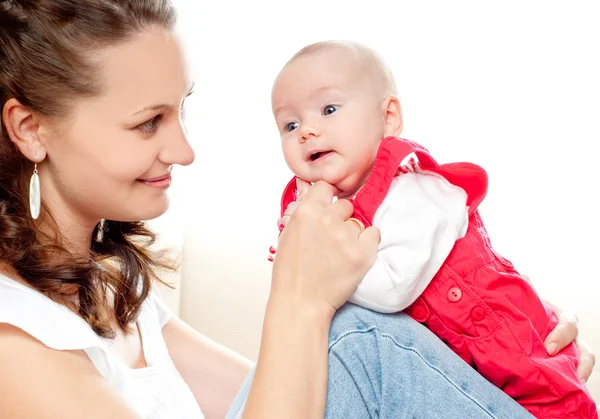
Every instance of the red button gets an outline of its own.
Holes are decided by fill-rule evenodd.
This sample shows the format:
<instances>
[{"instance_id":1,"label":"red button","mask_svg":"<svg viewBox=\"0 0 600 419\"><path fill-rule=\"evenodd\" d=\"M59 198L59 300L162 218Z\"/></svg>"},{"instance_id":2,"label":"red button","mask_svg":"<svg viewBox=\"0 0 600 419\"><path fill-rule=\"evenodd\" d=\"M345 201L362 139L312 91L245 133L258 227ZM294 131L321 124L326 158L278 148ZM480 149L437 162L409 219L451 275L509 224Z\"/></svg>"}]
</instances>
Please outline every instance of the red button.
<instances>
[{"instance_id":1,"label":"red button","mask_svg":"<svg viewBox=\"0 0 600 419\"><path fill-rule=\"evenodd\" d=\"M429 319L430 313L426 303L424 302L422 298L418 298L413 305L406 311L410 316L417 321L423 323Z\"/></svg>"},{"instance_id":2,"label":"red button","mask_svg":"<svg viewBox=\"0 0 600 419\"><path fill-rule=\"evenodd\" d=\"M418 305L413 308L412 312L413 318L419 322L423 322L427 320L428 316L428 313L426 309L422 306Z\"/></svg>"},{"instance_id":3,"label":"red button","mask_svg":"<svg viewBox=\"0 0 600 419\"><path fill-rule=\"evenodd\" d=\"M486 314L485 310L480 307L476 307L472 310L471 315L472 319L475 321L479 321L483 320L486 316Z\"/></svg>"},{"instance_id":4,"label":"red button","mask_svg":"<svg viewBox=\"0 0 600 419\"><path fill-rule=\"evenodd\" d=\"M455 287L451 287L453 288L450 288L447 295L450 302L459 302L462 297L462 292L459 288Z\"/></svg>"},{"instance_id":5,"label":"red button","mask_svg":"<svg viewBox=\"0 0 600 419\"><path fill-rule=\"evenodd\" d=\"M413 310L413 316L417 318L421 318L425 315L425 311L423 307L421 306L416 306Z\"/></svg>"}]
</instances>

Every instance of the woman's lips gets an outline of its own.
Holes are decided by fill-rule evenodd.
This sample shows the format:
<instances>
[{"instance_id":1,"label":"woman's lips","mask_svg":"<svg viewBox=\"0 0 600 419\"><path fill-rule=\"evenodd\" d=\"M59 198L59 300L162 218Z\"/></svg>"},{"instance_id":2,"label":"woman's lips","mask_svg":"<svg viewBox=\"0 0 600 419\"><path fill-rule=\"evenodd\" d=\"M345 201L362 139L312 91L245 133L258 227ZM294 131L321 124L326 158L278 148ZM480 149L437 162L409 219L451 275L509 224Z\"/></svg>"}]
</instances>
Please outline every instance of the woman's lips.
<instances>
[{"instance_id":1,"label":"woman's lips","mask_svg":"<svg viewBox=\"0 0 600 419\"><path fill-rule=\"evenodd\" d=\"M142 183L148 186L159 189L164 189L169 187L171 183L172 179L171 175L170 174L166 174L161 176L149 179L138 179L138 182Z\"/></svg>"}]
</instances>

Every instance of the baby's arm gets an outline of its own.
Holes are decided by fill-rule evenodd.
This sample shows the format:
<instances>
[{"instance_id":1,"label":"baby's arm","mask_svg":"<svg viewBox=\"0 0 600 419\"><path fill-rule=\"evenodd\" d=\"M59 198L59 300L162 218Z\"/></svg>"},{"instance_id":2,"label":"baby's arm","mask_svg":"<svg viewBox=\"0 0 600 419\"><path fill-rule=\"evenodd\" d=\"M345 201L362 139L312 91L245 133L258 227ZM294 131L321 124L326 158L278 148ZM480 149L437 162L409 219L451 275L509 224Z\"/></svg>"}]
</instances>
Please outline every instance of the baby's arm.
<instances>
[{"instance_id":1,"label":"baby's arm","mask_svg":"<svg viewBox=\"0 0 600 419\"><path fill-rule=\"evenodd\" d=\"M436 175L425 172L404 174L395 179L388 194L375 215L373 225L379 228L381 233L381 240L376 261L374 265L364 278L351 298L351 302L376 311L388 313L401 311L411 305L425 289L438 271L452 249L456 240L464 236L468 226L468 209L466 205L466 192Z\"/></svg>"}]
</instances>

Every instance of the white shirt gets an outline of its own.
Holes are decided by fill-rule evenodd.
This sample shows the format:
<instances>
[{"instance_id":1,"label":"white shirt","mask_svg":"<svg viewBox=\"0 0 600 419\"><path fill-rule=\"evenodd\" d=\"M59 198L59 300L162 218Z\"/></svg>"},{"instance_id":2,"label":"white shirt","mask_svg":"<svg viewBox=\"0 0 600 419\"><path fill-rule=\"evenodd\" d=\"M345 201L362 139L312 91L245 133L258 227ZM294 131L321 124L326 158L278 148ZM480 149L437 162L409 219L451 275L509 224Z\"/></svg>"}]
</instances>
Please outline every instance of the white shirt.
<instances>
[{"instance_id":1,"label":"white shirt","mask_svg":"<svg viewBox=\"0 0 600 419\"><path fill-rule=\"evenodd\" d=\"M373 225L380 230L381 239L375 264L365 276L350 300L356 304L380 312L389 313L402 311L413 303L429 284L448 256L456 241L465 236L468 226L467 194L463 189L453 185L444 178L431 172L420 171L403 174L394 179L387 195L374 216Z\"/></svg>"},{"instance_id":2,"label":"white shirt","mask_svg":"<svg viewBox=\"0 0 600 419\"><path fill-rule=\"evenodd\" d=\"M121 358L111 351L111 340L100 338L84 320L65 307L53 301L42 294L0 274L0 323L7 323L19 328L38 340L48 347L59 350L83 350L101 374L125 400L132 410L144 419L204 419L203 415L191 391L176 369L169 355L161 330L168 321L172 314L156 294L152 294L143 304L138 320L138 324L147 365L145 368L133 369L126 365Z\"/></svg>"}]
</instances>

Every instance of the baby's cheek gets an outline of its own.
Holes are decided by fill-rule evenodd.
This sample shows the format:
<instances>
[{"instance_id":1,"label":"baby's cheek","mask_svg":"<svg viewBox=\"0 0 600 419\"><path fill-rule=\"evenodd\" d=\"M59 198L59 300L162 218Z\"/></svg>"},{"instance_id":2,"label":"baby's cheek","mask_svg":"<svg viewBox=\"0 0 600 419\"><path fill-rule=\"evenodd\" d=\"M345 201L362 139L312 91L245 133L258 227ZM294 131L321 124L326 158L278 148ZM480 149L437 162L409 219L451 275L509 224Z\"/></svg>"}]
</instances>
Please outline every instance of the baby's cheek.
<instances>
[{"instance_id":1,"label":"baby's cheek","mask_svg":"<svg viewBox=\"0 0 600 419\"><path fill-rule=\"evenodd\" d=\"M284 147L283 152L284 158L287 165L294 174L301 177L302 172L306 172L306 164L300 156L299 150L295 149L291 147Z\"/></svg>"}]
</instances>

